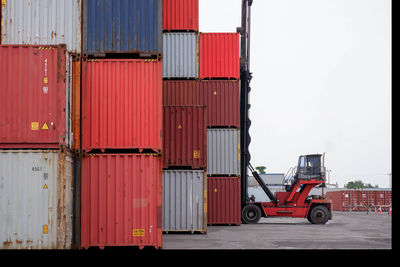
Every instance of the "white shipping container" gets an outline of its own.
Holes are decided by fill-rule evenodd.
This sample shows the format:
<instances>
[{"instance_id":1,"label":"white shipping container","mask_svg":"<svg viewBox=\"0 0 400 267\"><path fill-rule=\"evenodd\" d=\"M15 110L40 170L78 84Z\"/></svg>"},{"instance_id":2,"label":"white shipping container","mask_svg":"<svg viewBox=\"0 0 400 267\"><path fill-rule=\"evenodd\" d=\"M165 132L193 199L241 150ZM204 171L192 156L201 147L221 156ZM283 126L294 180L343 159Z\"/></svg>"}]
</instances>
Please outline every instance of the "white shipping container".
<instances>
[{"instance_id":1,"label":"white shipping container","mask_svg":"<svg viewBox=\"0 0 400 267\"><path fill-rule=\"evenodd\" d=\"M67 50L71 53L81 53L81 0L2 0L1 29L1 44L13 44L48 45L67 44Z\"/></svg>"},{"instance_id":2,"label":"white shipping container","mask_svg":"<svg viewBox=\"0 0 400 267\"><path fill-rule=\"evenodd\" d=\"M73 184L73 160L71 156L59 150L0 150L0 249L70 249L72 244L73 196L72 188Z\"/></svg>"},{"instance_id":3,"label":"white shipping container","mask_svg":"<svg viewBox=\"0 0 400 267\"><path fill-rule=\"evenodd\" d=\"M207 175L231 175L236 176L240 175L240 138L239 140L240 133L238 129L217 128L213 129L211 128L207 130Z\"/></svg>"},{"instance_id":4,"label":"white shipping container","mask_svg":"<svg viewBox=\"0 0 400 267\"><path fill-rule=\"evenodd\" d=\"M182 32L175 32L171 33L163 33L163 78L198 78L199 76L198 42L198 33Z\"/></svg>"},{"instance_id":5,"label":"white shipping container","mask_svg":"<svg viewBox=\"0 0 400 267\"><path fill-rule=\"evenodd\" d=\"M199 232L206 233L207 229L207 192L206 177L203 170L165 170L163 173L163 183L162 187L163 191L163 213L162 217L163 223L163 232Z\"/></svg>"}]
</instances>

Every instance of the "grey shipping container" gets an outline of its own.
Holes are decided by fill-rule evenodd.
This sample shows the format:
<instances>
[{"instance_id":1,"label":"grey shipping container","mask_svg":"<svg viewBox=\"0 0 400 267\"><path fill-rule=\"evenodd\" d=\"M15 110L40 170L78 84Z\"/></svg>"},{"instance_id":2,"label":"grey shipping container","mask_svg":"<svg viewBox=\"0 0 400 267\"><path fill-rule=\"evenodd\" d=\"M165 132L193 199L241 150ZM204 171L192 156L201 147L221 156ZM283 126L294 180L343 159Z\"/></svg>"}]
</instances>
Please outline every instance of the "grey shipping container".
<instances>
[{"instance_id":1,"label":"grey shipping container","mask_svg":"<svg viewBox=\"0 0 400 267\"><path fill-rule=\"evenodd\" d=\"M197 232L206 233L207 229L207 192L206 177L204 171L200 170L165 170L163 173L163 200L162 204L163 210L163 232Z\"/></svg>"},{"instance_id":2,"label":"grey shipping container","mask_svg":"<svg viewBox=\"0 0 400 267\"><path fill-rule=\"evenodd\" d=\"M160 57L162 52L162 0L83 0L83 7L82 11L83 15L83 54L88 55L103 56L108 53L136 53L142 56L156 56Z\"/></svg>"},{"instance_id":3,"label":"grey shipping container","mask_svg":"<svg viewBox=\"0 0 400 267\"><path fill-rule=\"evenodd\" d=\"M73 158L68 154L59 150L0 150L0 249L70 249L72 241L73 199L72 191L73 179Z\"/></svg>"},{"instance_id":4,"label":"grey shipping container","mask_svg":"<svg viewBox=\"0 0 400 267\"><path fill-rule=\"evenodd\" d=\"M239 137L240 133L238 129L232 129L217 128L213 129L207 129L207 175L232 175L236 176L240 175L240 141Z\"/></svg>"},{"instance_id":5,"label":"grey shipping container","mask_svg":"<svg viewBox=\"0 0 400 267\"><path fill-rule=\"evenodd\" d=\"M14 44L49 45L66 44L67 50L71 53L80 53L81 49L81 0L2 0L1 29L1 44Z\"/></svg>"},{"instance_id":6,"label":"grey shipping container","mask_svg":"<svg viewBox=\"0 0 400 267\"><path fill-rule=\"evenodd\" d=\"M185 33L173 32L175 33L163 33L163 78L198 78L199 74L198 44L198 33L183 32Z\"/></svg>"}]
</instances>

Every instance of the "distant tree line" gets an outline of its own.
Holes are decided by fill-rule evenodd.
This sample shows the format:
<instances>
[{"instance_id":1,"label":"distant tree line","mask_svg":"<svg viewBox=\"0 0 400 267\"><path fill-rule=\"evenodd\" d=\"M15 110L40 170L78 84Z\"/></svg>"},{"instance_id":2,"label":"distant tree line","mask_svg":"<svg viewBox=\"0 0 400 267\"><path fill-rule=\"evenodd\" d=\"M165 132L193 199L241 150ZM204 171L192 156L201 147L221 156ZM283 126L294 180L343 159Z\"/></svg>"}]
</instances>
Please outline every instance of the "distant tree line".
<instances>
[{"instance_id":1,"label":"distant tree line","mask_svg":"<svg viewBox=\"0 0 400 267\"><path fill-rule=\"evenodd\" d=\"M356 189L373 188L379 188L379 186L377 185L373 186L370 184L365 184L360 180L355 180L357 181L352 181L348 182L345 186L345 188L350 189Z\"/></svg>"},{"instance_id":2,"label":"distant tree line","mask_svg":"<svg viewBox=\"0 0 400 267\"><path fill-rule=\"evenodd\" d=\"M265 171L266 167L264 166L258 166L254 168L261 174L265 174L266 172Z\"/></svg>"}]
</instances>

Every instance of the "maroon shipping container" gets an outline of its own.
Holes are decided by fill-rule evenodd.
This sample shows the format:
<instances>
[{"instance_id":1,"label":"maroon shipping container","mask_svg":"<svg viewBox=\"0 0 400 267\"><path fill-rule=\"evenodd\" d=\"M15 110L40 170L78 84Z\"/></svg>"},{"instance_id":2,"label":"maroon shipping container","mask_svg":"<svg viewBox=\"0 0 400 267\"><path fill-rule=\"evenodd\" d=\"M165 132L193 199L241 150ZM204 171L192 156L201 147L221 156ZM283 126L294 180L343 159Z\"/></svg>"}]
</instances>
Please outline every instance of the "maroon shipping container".
<instances>
[{"instance_id":1,"label":"maroon shipping container","mask_svg":"<svg viewBox=\"0 0 400 267\"><path fill-rule=\"evenodd\" d=\"M327 198L332 200L332 206L334 211L366 211L367 209L372 210L376 210L380 208L384 211L388 211L389 208L392 204L392 192L389 190L342 190L336 191L327 192Z\"/></svg>"},{"instance_id":2,"label":"maroon shipping container","mask_svg":"<svg viewBox=\"0 0 400 267\"><path fill-rule=\"evenodd\" d=\"M162 147L161 131L162 123L162 63L157 60L135 59L104 59L88 60L83 60L82 75L82 149L88 152L95 149L137 149L141 150L150 149L155 152L159 152Z\"/></svg>"},{"instance_id":3,"label":"maroon shipping container","mask_svg":"<svg viewBox=\"0 0 400 267\"><path fill-rule=\"evenodd\" d=\"M237 80L205 80L199 81L199 85L202 104L207 106L207 122L208 127L220 126L240 128L240 82Z\"/></svg>"},{"instance_id":4,"label":"maroon shipping container","mask_svg":"<svg viewBox=\"0 0 400 267\"><path fill-rule=\"evenodd\" d=\"M163 105L185 106L188 105L205 105L207 108L207 127L229 127L240 128L240 84L238 80L202 80L198 81L170 80L165 80L163 83Z\"/></svg>"},{"instance_id":5,"label":"maroon shipping container","mask_svg":"<svg viewBox=\"0 0 400 267\"><path fill-rule=\"evenodd\" d=\"M70 104L67 74L67 57L65 45L0 45L0 148L57 148L71 145L70 116Z\"/></svg>"},{"instance_id":6,"label":"maroon shipping container","mask_svg":"<svg viewBox=\"0 0 400 267\"><path fill-rule=\"evenodd\" d=\"M223 224L236 225L241 225L241 220L240 181L240 177L207 177L208 199L208 212L207 217L209 225Z\"/></svg>"},{"instance_id":7,"label":"maroon shipping container","mask_svg":"<svg viewBox=\"0 0 400 267\"><path fill-rule=\"evenodd\" d=\"M200 58L199 65L199 78L202 79L223 78L240 79L240 56L239 33L199 33L199 54Z\"/></svg>"},{"instance_id":8,"label":"maroon shipping container","mask_svg":"<svg viewBox=\"0 0 400 267\"><path fill-rule=\"evenodd\" d=\"M178 30L185 31L199 31L199 0L163 0L163 30L166 31Z\"/></svg>"},{"instance_id":9,"label":"maroon shipping container","mask_svg":"<svg viewBox=\"0 0 400 267\"><path fill-rule=\"evenodd\" d=\"M136 246L141 247L150 246L158 248L162 247L162 177L161 158L156 155L146 154L99 154L86 156L82 160L81 217L81 247L86 248L90 247L123 246Z\"/></svg>"},{"instance_id":10,"label":"maroon shipping container","mask_svg":"<svg viewBox=\"0 0 400 267\"><path fill-rule=\"evenodd\" d=\"M202 169L206 168L207 156L207 143L206 110L204 106L164 106L163 111L163 168L176 167L190 167L193 169Z\"/></svg>"}]
</instances>

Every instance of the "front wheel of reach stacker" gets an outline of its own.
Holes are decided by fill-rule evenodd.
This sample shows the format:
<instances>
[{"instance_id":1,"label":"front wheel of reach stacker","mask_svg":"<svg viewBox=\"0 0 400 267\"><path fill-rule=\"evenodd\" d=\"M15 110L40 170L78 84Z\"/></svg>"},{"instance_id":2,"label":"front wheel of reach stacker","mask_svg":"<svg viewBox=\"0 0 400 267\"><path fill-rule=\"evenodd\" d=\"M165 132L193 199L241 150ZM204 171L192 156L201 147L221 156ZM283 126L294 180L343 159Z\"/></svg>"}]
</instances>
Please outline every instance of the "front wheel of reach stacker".
<instances>
[{"instance_id":1,"label":"front wheel of reach stacker","mask_svg":"<svg viewBox=\"0 0 400 267\"><path fill-rule=\"evenodd\" d=\"M244 207L242 211L242 219L245 223L250 224L254 224L258 222L260 220L261 216L261 211L258 206L254 205L248 205Z\"/></svg>"},{"instance_id":2,"label":"front wheel of reach stacker","mask_svg":"<svg viewBox=\"0 0 400 267\"><path fill-rule=\"evenodd\" d=\"M323 205L319 205L314 207L313 207L308 217L308 220L313 224L326 224L329 219L329 213L328 209L324 206Z\"/></svg>"}]
</instances>

